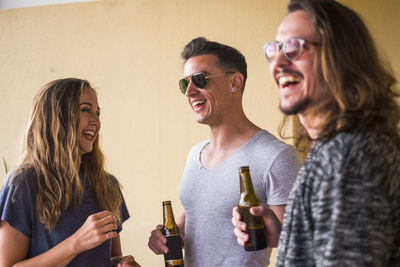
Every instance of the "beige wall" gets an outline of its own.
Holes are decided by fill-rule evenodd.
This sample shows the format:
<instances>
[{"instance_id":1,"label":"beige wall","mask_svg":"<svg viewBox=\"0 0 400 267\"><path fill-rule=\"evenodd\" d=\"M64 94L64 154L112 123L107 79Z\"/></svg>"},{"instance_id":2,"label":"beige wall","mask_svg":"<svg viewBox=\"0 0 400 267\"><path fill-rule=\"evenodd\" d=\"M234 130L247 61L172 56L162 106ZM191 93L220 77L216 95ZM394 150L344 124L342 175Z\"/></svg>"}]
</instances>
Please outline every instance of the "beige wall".
<instances>
[{"instance_id":1,"label":"beige wall","mask_svg":"<svg viewBox=\"0 0 400 267\"><path fill-rule=\"evenodd\" d=\"M194 37L202 36L237 47L247 58L249 76L244 99L246 112L253 121L275 134L281 115L278 109L278 95L272 84L261 48L265 42L274 38L276 28L286 11L286 0L229 0L204 0L200 1L186 0L104 0L95 2L9 10L0 11L0 155L6 158L11 168L16 166L24 126L33 97L42 85L51 80L64 77L75 77L86 78L98 89L102 115L102 142L107 161L107 169L118 177L124 187L123 191L132 217L125 223L122 238L124 252L134 255L143 266L162 266L162 256L155 256L147 247L148 236L155 225L162 221L161 200L172 199L175 215L181 213L182 207L179 201L179 184L187 153L192 145L208 136L208 128L197 124L185 99L178 89L177 81L182 75L182 64L179 54L183 46ZM391 61L399 78L400 74L400 31L400 5L398 0L353 0L343 1L361 13L370 27L379 44ZM4 173L0 167L1 181Z\"/></svg>"}]
</instances>

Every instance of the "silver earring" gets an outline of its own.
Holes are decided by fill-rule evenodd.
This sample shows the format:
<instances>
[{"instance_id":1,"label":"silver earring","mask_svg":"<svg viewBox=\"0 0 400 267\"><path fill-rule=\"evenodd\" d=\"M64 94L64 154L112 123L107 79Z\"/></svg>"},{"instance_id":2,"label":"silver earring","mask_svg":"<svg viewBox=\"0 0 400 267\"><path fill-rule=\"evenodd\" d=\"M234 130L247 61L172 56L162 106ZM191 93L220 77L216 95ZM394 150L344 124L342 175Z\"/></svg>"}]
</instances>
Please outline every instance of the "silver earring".
<instances>
[{"instance_id":1,"label":"silver earring","mask_svg":"<svg viewBox=\"0 0 400 267\"><path fill-rule=\"evenodd\" d=\"M236 88L234 86L232 89L232 92L235 92L236 90Z\"/></svg>"}]
</instances>

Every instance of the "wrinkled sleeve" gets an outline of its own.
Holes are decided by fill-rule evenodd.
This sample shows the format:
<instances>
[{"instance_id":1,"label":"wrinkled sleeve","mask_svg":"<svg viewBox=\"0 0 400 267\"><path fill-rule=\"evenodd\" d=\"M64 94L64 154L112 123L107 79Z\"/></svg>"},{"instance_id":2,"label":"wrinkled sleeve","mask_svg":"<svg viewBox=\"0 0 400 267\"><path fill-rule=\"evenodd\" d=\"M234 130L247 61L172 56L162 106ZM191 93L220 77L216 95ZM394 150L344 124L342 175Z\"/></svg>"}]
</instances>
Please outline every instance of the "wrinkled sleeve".
<instances>
[{"instance_id":1,"label":"wrinkled sleeve","mask_svg":"<svg viewBox=\"0 0 400 267\"><path fill-rule=\"evenodd\" d=\"M296 150L292 147L288 145L285 149L280 152L275 159L272 165L268 175L268 186L267 190L268 200L268 205L282 205L287 203L288 198L292 185L295 180L299 170L302 164L302 162Z\"/></svg>"},{"instance_id":2,"label":"wrinkled sleeve","mask_svg":"<svg viewBox=\"0 0 400 267\"><path fill-rule=\"evenodd\" d=\"M118 184L119 184L117 179L112 175L110 176L113 182L118 188L119 193L120 193L122 198L122 202L120 208L121 221L118 227L117 231L118 233L122 231L122 226L123 222L124 222L130 218L130 215L123 195L121 189Z\"/></svg>"},{"instance_id":3,"label":"wrinkled sleeve","mask_svg":"<svg viewBox=\"0 0 400 267\"><path fill-rule=\"evenodd\" d=\"M32 198L32 194L33 188L30 187L28 181L23 177L18 177L12 181L11 185L10 182L12 175L12 173L6 180L3 185L0 192L0 220L7 222L11 226L22 233L29 238L31 238L32 230L32 223L31 219L33 215L35 208L34 201ZM15 182L18 180L18 183Z\"/></svg>"},{"instance_id":4,"label":"wrinkled sleeve","mask_svg":"<svg viewBox=\"0 0 400 267\"><path fill-rule=\"evenodd\" d=\"M120 208L121 212L121 224L119 228L120 228L118 232L120 232L122 229L122 223L129 219L130 217L130 215L126 205L126 203L123 196L121 191L120 191L121 193L122 199L121 210Z\"/></svg>"}]
</instances>

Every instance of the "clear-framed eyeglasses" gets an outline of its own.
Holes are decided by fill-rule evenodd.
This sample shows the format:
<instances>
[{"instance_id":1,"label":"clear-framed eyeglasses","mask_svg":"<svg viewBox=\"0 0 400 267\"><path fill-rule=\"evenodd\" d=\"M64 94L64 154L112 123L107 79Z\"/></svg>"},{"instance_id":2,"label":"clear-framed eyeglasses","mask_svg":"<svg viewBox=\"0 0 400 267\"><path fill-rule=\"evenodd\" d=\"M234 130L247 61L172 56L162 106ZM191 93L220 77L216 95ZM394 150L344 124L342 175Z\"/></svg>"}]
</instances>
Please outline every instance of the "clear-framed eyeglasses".
<instances>
[{"instance_id":1,"label":"clear-framed eyeglasses","mask_svg":"<svg viewBox=\"0 0 400 267\"><path fill-rule=\"evenodd\" d=\"M319 45L319 43L308 41L305 40L301 38L294 37L292 38L291 38L285 42L272 41L267 43L263 46L264 53L266 58L268 62L271 62L275 60L279 54L281 49L283 50L283 55L284 53L285 58L291 61L298 59L302 54L304 47L305 44Z\"/></svg>"}]
</instances>

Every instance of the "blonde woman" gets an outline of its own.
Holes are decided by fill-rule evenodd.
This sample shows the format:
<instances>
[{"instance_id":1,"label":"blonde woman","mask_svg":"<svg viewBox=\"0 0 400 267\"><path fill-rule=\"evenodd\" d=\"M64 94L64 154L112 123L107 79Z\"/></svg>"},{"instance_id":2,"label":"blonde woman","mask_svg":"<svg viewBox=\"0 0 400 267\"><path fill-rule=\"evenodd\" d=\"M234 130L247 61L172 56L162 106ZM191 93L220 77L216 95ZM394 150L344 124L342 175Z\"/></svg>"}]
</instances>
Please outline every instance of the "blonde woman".
<instances>
[{"instance_id":1,"label":"blonde woman","mask_svg":"<svg viewBox=\"0 0 400 267\"><path fill-rule=\"evenodd\" d=\"M88 81L71 78L52 81L45 85L35 97L26 130L22 161L18 167L9 177L0 192L0 266L109 266L113 263L118 262L125 266L138 266L132 256L122 257L119 233L122 229L122 223L130 217L116 178L104 171L103 156L99 146L100 112L96 93Z\"/></svg>"}]
</instances>

